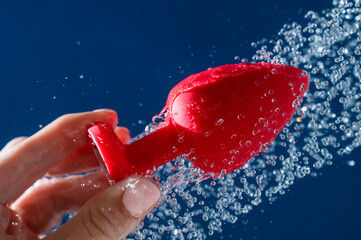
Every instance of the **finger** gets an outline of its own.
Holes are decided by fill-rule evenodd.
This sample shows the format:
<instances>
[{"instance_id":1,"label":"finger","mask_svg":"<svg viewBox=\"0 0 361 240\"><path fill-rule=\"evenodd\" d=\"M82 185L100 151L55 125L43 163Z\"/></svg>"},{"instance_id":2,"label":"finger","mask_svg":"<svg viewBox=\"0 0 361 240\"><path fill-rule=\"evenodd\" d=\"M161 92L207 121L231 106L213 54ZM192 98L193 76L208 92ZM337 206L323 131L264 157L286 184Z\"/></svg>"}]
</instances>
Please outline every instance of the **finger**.
<instances>
[{"instance_id":1,"label":"finger","mask_svg":"<svg viewBox=\"0 0 361 240\"><path fill-rule=\"evenodd\" d=\"M15 240L17 239L7 234L0 232L0 239L3 240Z\"/></svg>"},{"instance_id":2,"label":"finger","mask_svg":"<svg viewBox=\"0 0 361 240\"><path fill-rule=\"evenodd\" d=\"M45 233L55 226L60 224L63 214L66 213L78 211L90 198L107 187L109 187L109 183L102 171L81 176L75 176L64 178L42 179L38 181L30 188L18 199L10 207L19 213L23 222L27 224L32 230L38 234Z\"/></svg>"},{"instance_id":3,"label":"finger","mask_svg":"<svg viewBox=\"0 0 361 240\"><path fill-rule=\"evenodd\" d=\"M83 146L87 143L88 136L86 131L88 127L96 122L107 122L116 126L117 122L117 116L115 112L110 110L103 110L99 111L65 115L59 118L44 128L40 131L4 153L0 152L0 204L9 202L17 197L22 193L38 179L44 175L49 169L58 164L74 151L78 148Z\"/></svg>"},{"instance_id":4,"label":"finger","mask_svg":"<svg viewBox=\"0 0 361 240\"><path fill-rule=\"evenodd\" d=\"M9 236L13 237L17 239L38 240L39 239L37 235L25 224L22 222L18 214L14 211L10 210L10 219L8 227L5 232ZM12 239L14 238L10 238L8 239Z\"/></svg>"},{"instance_id":5,"label":"finger","mask_svg":"<svg viewBox=\"0 0 361 240\"><path fill-rule=\"evenodd\" d=\"M47 173L49 176L62 175L78 173L90 171L95 169L100 168L100 166L96 157L94 153L93 147L91 145L87 145L85 146L80 148L76 150L72 153L64 160L59 164L53 168Z\"/></svg>"},{"instance_id":6,"label":"finger","mask_svg":"<svg viewBox=\"0 0 361 240\"><path fill-rule=\"evenodd\" d=\"M100 166L96 157L94 153L93 148L90 143L87 145L82 147L76 150L68 157L63 161L48 172L48 175L52 176L55 175L63 175L68 174L85 172L99 168ZM123 127L116 127L115 132L122 143L125 144L131 139L128 128Z\"/></svg>"},{"instance_id":7,"label":"finger","mask_svg":"<svg viewBox=\"0 0 361 240\"><path fill-rule=\"evenodd\" d=\"M20 143L26 139L28 138L26 137L17 137L6 144L1 151L3 151L1 152L7 151L13 147Z\"/></svg>"},{"instance_id":8,"label":"finger","mask_svg":"<svg viewBox=\"0 0 361 240\"><path fill-rule=\"evenodd\" d=\"M130 178L114 185L106 189L87 202L81 209L78 214L52 234L45 238L46 240L61 239L111 239L109 240L124 238L136 227L149 211L153 208L160 198L161 194L158 186L150 179L142 177L140 178Z\"/></svg>"},{"instance_id":9,"label":"finger","mask_svg":"<svg viewBox=\"0 0 361 240\"><path fill-rule=\"evenodd\" d=\"M115 132L118 138L124 145L128 143L131 139L131 138L128 128L122 127L116 127Z\"/></svg>"},{"instance_id":10,"label":"finger","mask_svg":"<svg viewBox=\"0 0 361 240\"><path fill-rule=\"evenodd\" d=\"M0 232L5 232L8 227L10 220L10 212L8 208L4 205L0 205Z\"/></svg>"}]
</instances>

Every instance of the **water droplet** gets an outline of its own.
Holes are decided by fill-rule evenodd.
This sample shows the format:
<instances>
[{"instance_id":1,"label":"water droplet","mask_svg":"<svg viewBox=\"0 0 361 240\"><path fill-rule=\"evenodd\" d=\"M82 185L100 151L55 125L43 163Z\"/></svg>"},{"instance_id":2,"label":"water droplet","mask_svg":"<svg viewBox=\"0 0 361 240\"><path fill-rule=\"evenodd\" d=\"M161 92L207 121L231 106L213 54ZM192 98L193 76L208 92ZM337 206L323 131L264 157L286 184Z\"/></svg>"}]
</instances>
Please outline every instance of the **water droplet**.
<instances>
[{"instance_id":1,"label":"water droplet","mask_svg":"<svg viewBox=\"0 0 361 240\"><path fill-rule=\"evenodd\" d=\"M347 164L351 167L355 166L355 161L354 160L350 160L346 162L348 163Z\"/></svg>"},{"instance_id":2,"label":"water droplet","mask_svg":"<svg viewBox=\"0 0 361 240\"><path fill-rule=\"evenodd\" d=\"M160 175L155 175L154 178L155 181L158 182L162 179L161 178Z\"/></svg>"},{"instance_id":3,"label":"water droplet","mask_svg":"<svg viewBox=\"0 0 361 240\"><path fill-rule=\"evenodd\" d=\"M238 116L237 114L237 119L239 120L244 119L244 115L243 114L239 114Z\"/></svg>"},{"instance_id":4,"label":"water droplet","mask_svg":"<svg viewBox=\"0 0 361 240\"><path fill-rule=\"evenodd\" d=\"M212 133L212 131L208 131L205 133L205 137L209 137Z\"/></svg>"},{"instance_id":5,"label":"water droplet","mask_svg":"<svg viewBox=\"0 0 361 240\"><path fill-rule=\"evenodd\" d=\"M214 124L218 126L224 123L224 120L222 119L220 119Z\"/></svg>"}]
</instances>

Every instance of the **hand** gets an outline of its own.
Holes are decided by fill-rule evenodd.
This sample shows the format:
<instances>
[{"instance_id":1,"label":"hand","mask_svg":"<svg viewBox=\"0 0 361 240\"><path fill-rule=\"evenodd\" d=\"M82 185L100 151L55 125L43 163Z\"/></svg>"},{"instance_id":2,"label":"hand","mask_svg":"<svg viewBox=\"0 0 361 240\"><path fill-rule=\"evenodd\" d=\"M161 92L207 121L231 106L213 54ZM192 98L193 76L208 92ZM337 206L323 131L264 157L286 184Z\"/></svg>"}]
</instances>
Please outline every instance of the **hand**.
<instances>
[{"instance_id":1,"label":"hand","mask_svg":"<svg viewBox=\"0 0 361 240\"><path fill-rule=\"evenodd\" d=\"M60 223L62 215L67 212L79 211L72 219L44 239L48 240L57 239L116 239L125 238L139 223L158 201L161 195L159 188L151 179L143 177L131 177L110 187L103 171L98 171L86 174L66 177L50 177L52 176L83 172L99 168L97 161L91 149L84 147L88 142L87 128L96 122L107 122L112 124L120 140L125 143L131 138L127 129L116 127L118 121L117 114L110 110L98 110L98 111L66 115L59 118L29 138L21 137L11 141L0 151L0 239L36 239L56 225Z\"/></svg>"}]
</instances>

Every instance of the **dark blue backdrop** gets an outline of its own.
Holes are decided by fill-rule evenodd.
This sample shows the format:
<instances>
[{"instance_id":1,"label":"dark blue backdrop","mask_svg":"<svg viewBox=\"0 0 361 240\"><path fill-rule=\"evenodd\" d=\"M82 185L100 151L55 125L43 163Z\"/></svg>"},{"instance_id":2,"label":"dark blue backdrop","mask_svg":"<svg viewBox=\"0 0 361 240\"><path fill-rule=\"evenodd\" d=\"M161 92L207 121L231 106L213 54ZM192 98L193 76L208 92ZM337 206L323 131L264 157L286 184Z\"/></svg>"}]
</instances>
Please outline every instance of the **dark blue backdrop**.
<instances>
[{"instance_id":1,"label":"dark blue backdrop","mask_svg":"<svg viewBox=\"0 0 361 240\"><path fill-rule=\"evenodd\" d=\"M142 131L153 115L162 109L169 90L178 82L190 74L204 70L209 67L235 62L234 56L251 58L254 50L250 46L250 42L275 36L283 24L293 21L302 22L304 14L310 9L318 11L331 6L331 1L319 1L253 0L194 1L184 0L151 1L141 0L136 1L64 0L60 1L50 0L1 0L0 7L0 103L2 134L0 140L1 146L17 135L30 135L38 130L40 125L45 125L62 114L108 107L118 111L121 125L129 127L133 136ZM246 217L249 221L246 226L238 227L240 224L226 226L225 240L231 235L237 239L361 239L361 203L360 175L361 167L357 161L354 168L340 162L331 167L324 167L322 177L304 179L296 183L287 194L271 205L264 203ZM361 150L357 150L348 158L357 160Z\"/></svg>"}]
</instances>

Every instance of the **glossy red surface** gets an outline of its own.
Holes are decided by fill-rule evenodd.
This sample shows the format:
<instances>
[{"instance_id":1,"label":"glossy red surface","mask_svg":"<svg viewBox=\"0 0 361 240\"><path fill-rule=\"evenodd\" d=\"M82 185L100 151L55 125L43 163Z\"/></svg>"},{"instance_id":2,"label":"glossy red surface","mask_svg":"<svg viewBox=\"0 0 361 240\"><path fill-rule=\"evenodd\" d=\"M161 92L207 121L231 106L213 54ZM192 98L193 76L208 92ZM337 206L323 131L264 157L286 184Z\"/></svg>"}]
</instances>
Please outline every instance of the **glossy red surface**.
<instances>
[{"instance_id":1,"label":"glossy red surface","mask_svg":"<svg viewBox=\"0 0 361 240\"><path fill-rule=\"evenodd\" d=\"M167 111L164 121L165 126L134 142L123 146L116 137L110 126L99 124L90 128L89 133L98 149L111 178L116 181L133 174L152 174L156 168L172 160L180 155L187 154L194 166L215 177L223 173L228 173L243 166L248 160L264 150L275 138L279 132L291 118L300 104L304 93L309 87L307 74L301 70L293 67L278 64L262 63L254 64L242 63L222 66L192 75L179 83L170 91L164 111Z\"/></svg>"}]
</instances>

